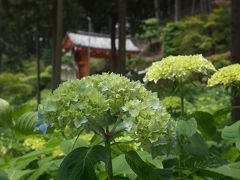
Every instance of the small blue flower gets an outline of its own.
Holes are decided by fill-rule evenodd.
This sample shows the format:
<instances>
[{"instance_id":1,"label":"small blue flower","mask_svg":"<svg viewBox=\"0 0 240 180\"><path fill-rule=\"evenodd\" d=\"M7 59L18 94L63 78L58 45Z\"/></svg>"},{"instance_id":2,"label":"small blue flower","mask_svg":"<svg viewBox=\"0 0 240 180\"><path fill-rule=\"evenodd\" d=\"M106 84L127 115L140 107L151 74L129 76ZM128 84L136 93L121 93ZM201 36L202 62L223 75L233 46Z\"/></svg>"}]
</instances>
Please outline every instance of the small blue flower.
<instances>
[{"instance_id":1,"label":"small blue flower","mask_svg":"<svg viewBox=\"0 0 240 180\"><path fill-rule=\"evenodd\" d=\"M152 106L151 107L152 110L157 110L161 109L161 106L157 105L154 105Z\"/></svg>"},{"instance_id":2,"label":"small blue flower","mask_svg":"<svg viewBox=\"0 0 240 180\"><path fill-rule=\"evenodd\" d=\"M43 134L46 134L47 130L49 125L46 123L42 124L36 124L35 129L34 127L34 131L40 130Z\"/></svg>"},{"instance_id":3,"label":"small blue flower","mask_svg":"<svg viewBox=\"0 0 240 180\"><path fill-rule=\"evenodd\" d=\"M43 113L38 112L38 119L35 126L34 131L34 132L38 130L39 130L44 134L46 134L48 127L49 126L47 122L47 117L42 114Z\"/></svg>"},{"instance_id":4,"label":"small blue flower","mask_svg":"<svg viewBox=\"0 0 240 180\"><path fill-rule=\"evenodd\" d=\"M42 120L43 118L43 114L39 112L38 113L38 120Z\"/></svg>"}]
</instances>

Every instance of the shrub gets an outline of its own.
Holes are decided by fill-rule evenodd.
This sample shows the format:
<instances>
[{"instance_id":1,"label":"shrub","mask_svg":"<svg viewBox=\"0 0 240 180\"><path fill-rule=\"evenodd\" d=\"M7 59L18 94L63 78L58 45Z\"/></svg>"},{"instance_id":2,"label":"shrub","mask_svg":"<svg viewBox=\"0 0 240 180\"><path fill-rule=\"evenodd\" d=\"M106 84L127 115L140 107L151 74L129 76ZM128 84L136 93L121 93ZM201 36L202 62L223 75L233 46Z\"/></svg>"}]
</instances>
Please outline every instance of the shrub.
<instances>
[{"instance_id":1,"label":"shrub","mask_svg":"<svg viewBox=\"0 0 240 180\"><path fill-rule=\"evenodd\" d=\"M156 18L151 18L144 20L141 27L142 31L141 33L137 34L137 37L141 39L150 41L151 44L152 40L154 40L158 39L159 35L160 35L159 24L159 20Z\"/></svg>"},{"instance_id":2,"label":"shrub","mask_svg":"<svg viewBox=\"0 0 240 180\"><path fill-rule=\"evenodd\" d=\"M24 81L26 77L24 74L16 73L18 74L9 73L5 72L7 73L1 73L0 76L0 96L6 99L11 103L13 102L19 104L17 103L21 103L31 96L33 90L32 86L31 86Z\"/></svg>"},{"instance_id":3,"label":"shrub","mask_svg":"<svg viewBox=\"0 0 240 180\"><path fill-rule=\"evenodd\" d=\"M221 68L230 64L231 60L231 53L228 51L223 53L217 54L215 54L211 56L207 57L214 65L216 68L217 69Z\"/></svg>"},{"instance_id":4,"label":"shrub","mask_svg":"<svg viewBox=\"0 0 240 180\"><path fill-rule=\"evenodd\" d=\"M195 54L201 52L205 55L207 54L224 52L228 50L229 45L230 41L229 36L230 38L230 10L229 6L222 6L215 9L210 14L206 15L198 15L186 18L180 21L168 23L161 31L161 38L163 51L165 56L170 55L184 55Z\"/></svg>"}]
</instances>

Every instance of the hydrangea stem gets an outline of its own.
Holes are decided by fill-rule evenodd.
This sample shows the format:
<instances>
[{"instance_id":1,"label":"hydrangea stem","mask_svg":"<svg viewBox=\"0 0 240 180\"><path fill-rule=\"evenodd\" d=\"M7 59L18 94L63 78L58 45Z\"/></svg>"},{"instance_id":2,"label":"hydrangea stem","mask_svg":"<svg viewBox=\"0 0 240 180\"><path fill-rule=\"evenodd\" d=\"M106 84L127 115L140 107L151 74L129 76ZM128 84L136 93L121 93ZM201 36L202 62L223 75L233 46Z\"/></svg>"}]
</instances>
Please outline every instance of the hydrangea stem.
<instances>
[{"instance_id":1,"label":"hydrangea stem","mask_svg":"<svg viewBox=\"0 0 240 180\"><path fill-rule=\"evenodd\" d=\"M111 147L112 134L111 133L109 130L109 121L108 117L110 116L106 116L106 129L104 137L105 145L106 151L107 149L108 158L106 164L106 170L108 174L108 180L112 180L113 178L113 173L112 162Z\"/></svg>"},{"instance_id":2,"label":"hydrangea stem","mask_svg":"<svg viewBox=\"0 0 240 180\"><path fill-rule=\"evenodd\" d=\"M181 105L181 114L183 117L184 113L184 98L183 87L183 83L184 82L180 81L180 91Z\"/></svg>"},{"instance_id":3,"label":"hydrangea stem","mask_svg":"<svg viewBox=\"0 0 240 180\"><path fill-rule=\"evenodd\" d=\"M106 134L105 139L105 145L108 155L108 159L106 165L106 170L108 174L108 180L112 180L113 178L113 172L112 163L111 148L111 137Z\"/></svg>"},{"instance_id":4,"label":"hydrangea stem","mask_svg":"<svg viewBox=\"0 0 240 180\"><path fill-rule=\"evenodd\" d=\"M181 114L183 117L184 113L184 99L183 86L183 82L181 79L180 84L180 91L181 105ZM179 168L181 168L181 154L179 157ZM181 180L181 171L179 171L179 177Z\"/></svg>"}]
</instances>

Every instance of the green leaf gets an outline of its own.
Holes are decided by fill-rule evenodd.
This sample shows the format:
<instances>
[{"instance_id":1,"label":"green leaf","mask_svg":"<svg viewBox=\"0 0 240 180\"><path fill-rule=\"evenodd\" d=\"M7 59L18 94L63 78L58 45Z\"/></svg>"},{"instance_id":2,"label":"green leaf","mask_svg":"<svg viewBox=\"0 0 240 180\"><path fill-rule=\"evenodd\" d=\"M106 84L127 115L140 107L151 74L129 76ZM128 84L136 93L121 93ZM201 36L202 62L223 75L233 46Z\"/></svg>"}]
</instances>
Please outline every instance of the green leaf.
<instances>
[{"instance_id":1,"label":"green leaf","mask_svg":"<svg viewBox=\"0 0 240 180\"><path fill-rule=\"evenodd\" d=\"M45 147L50 148L58 146L63 140L59 138L55 137L57 138L53 138L48 141L45 145Z\"/></svg>"},{"instance_id":2,"label":"green leaf","mask_svg":"<svg viewBox=\"0 0 240 180\"><path fill-rule=\"evenodd\" d=\"M19 118L16 123L15 127L15 131L16 130L21 133L26 134L31 134L35 133L34 131L35 125L37 121L38 117L37 112L28 112L26 113L25 113L21 116Z\"/></svg>"},{"instance_id":3,"label":"green leaf","mask_svg":"<svg viewBox=\"0 0 240 180\"><path fill-rule=\"evenodd\" d=\"M175 167L178 163L178 158L174 157L170 157L172 156L165 158L162 162L164 168L170 168Z\"/></svg>"},{"instance_id":4,"label":"green leaf","mask_svg":"<svg viewBox=\"0 0 240 180\"><path fill-rule=\"evenodd\" d=\"M190 137L192 136L196 133L197 127L197 123L195 119L193 118L189 118L191 119L181 119L177 121L177 129L179 134L182 135L187 135L185 136Z\"/></svg>"},{"instance_id":5,"label":"green leaf","mask_svg":"<svg viewBox=\"0 0 240 180\"><path fill-rule=\"evenodd\" d=\"M62 142L61 141L60 148L64 153L65 154L67 155L68 154L75 149L79 147L86 147L88 146L88 142L78 138L75 144L74 146L74 144L75 138L70 140L66 140Z\"/></svg>"},{"instance_id":6,"label":"green leaf","mask_svg":"<svg viewBox=\"0 0 240 180\"><path fill-rule=\"evenodd\" d=\"M136 178L136 175L135 174L130 167L127 162L125 158L125 156L126 155L122 154L116 157L112 160L113 167L113 171L114 175L118 175L123 174L127 175L129 178L134 179Z\"/></svg>"},{"instance_id":7,"label":"green leaf","mask_svg":"<svg viewBox=\"0 0 240 180\"><path fill-rule=\"evenodd\" d=\"M51 160L55 157L49 157L44 159L43 159L38 162L39 166L39 168L35 170L33 174L27 179L30 180L35 180L39 178L39 176L40 176L48 170L54 162L54 161Z\"/></svg>"},{"instance_id":8,"label":"green leaf","mask_svg":"<svg viewBox=\"0 0 240 180\"><path fill-rule=\"evenodd\" d=\"M231 177L236 179L240 179L240 162L236 162L238 163L227 164L229 165L224 165L220 167L216 168L206 168L206 170L220 174L226 176Z\"/></svg>"},{"instance_id":9,"label":"green leaf","mask_svg":"<svg viewBox=\"0 0 240 180\"><path fill-rule=\"evenodd\" d=\"M187 143L182 145L184 150L188 152L193 155L200 157L203 157L207 155L208 153L208 146L207 144L199 133L195 133L194 135L187 139L190 141Z\"/></svg>"},{"instance_id":10,"label":"green leaf","mask_svg":"<svg viewBox=\"0 0 240 180\"><path fill-rule=\"evenodd\" d=\"M163 168L161 156L158 156L153 158L152 156L153 155L146 151L137 151L137 152L143 161L147 162L147 163L152 165L158 168Z\"/></svg>"},{"instance_id":11,"label":"green leaf","mask_svg":"<svg viewBox=\"0 0 240 180\"><path fill-rule=\"evenodd\" d=\"M143 179L149 179L153 180L158 179L169 179L172 174L172 171L168 169L158 169L154 168L143 161L137 153L138 152L133 151L129 151L125 156L126 160L131 168L137 175Z\"/></svg>"},{"instance_id":12,"label":"green leaf","mask_svg":"<svg viewBox=\"0 0 240 180\"><path fill-rule=\"evenodd\" d=\"M120 176L115 176L114 175L113 180L131 180L129 178Z\"/></svg>"},{"instance_id":13,"label":"green leaf","mask_svg":"<svg viewBox=\"0 0 240 180\"><path fill-rule=\"evenodd\" d=\"M236 148L232 147L230 148L229 148L222 153L221 157L226 160L233 162L234 162L240 157L240 153Z\"/></svg>"},{"instance_id":14,"label":"green leaf","mask_svg":"<svg viewBox=\"0 0 240 180\"><path fill-rule=\"evenodd\" d=\"M236 122L230 126L225 126L222 131L222 137L223 139L233 141L236 145L236 147L239 151L240 149L240 143L239 145L240 141L240 121L238 121Z\"/></svg>"},{"instance_id":15,"label":"green leaf","mask_svg":"<svg viewBox=\"0 0 240 180\"><path fill-rule=\"evenodd\" d=\"M216 123L219 124L225 123L226 118L228 118L228 114L230 114L231 110L231 108L229 107L221 109L217 111L213 114L213 118L214 117Z\"/></svg>"},{"instance_id":16,"label":"green leaf","mask_svg":"<svg viewBox=\"0 0 240 180\"><path fill-rule=\"evenodd\" d=\"M38 157L42 155L47 154L53 152L53 151L59 149L57 148L45 148L45 149L37 151L33 151L29 153L19 157L15 158L11 160L5 164L4 165L0 165L0 168L9 168L14 167L14 169L20 169L24 168L30 163L36 159Z\"/></svg>"},{"instance_id":17,"label":"green leaf","mask_svg":"<svg viewBox=\"0 0 240 180\"><path fill-rule=\"evenodd\" d=\"M63 161L60 166L58 175L57 179L60 180L65 180L82 179L97 180L97 177L95 173L94 166L97 163L101 161L105 162L108 158L108 156L106 150L103 146L97 145L98 146L88 147L82 147L78 148L73 151L68 155L67 155Z\"/></svg>"},{"instance_id":18,"label":"green leaf","mask_svg":"<svg viewBox=\"0 0 240 180\"><path fill-rule=\"evenodd\" d=\"M90 143L93 147L93 145L97 145L101 143L102 141L102 137L97 134L94 134L91 140L90 139Z\"/></svg>"},{"instance_id":19,"label":"green leaf","mask_svg":"<svg viewBox=\"0 0 240 180\"><path fill-rule=\"evenodd\" d=\"M8 102L0 98L0 126L5 127L11 127L12 125L12 111L10 106Z\"/></svg>"},{"instance_id":20,"label":"green leaf","mask_svg":"<svg viewBox=\"0 0 240 180\"><path fill-rule=\"evenodd\" d=\"M8 177L6 173L2 171L0 171L0 179L3 180L8 180Z\"/></svg>"},{"instance_id":21,"label":"green leaf","mask_svg":"<svg viewBox=\"0 0 240 180\"><path fill-rule=\"evenodd\" d=\"M10 170L6 170L6 171L8 175L9 180L17 180L21 179L25 177L29 174L33 172L35 170L23 170L9 169Z\"/></svg>"},{"instance_id":22,"label":"green leaf","mask_svg":"<svg viewBox=\"0 0 240 180\"><path fill-rule=\"evenodd\" d=\"M240 121L238 121L230 126L225 126L222 131L222 138L226 140L231 140L236 141L240 140Z\"/></svg>"},{"instance_id":23,"label":"green leaf","mask_svg":"<svg viewBox=\"0 0 240 180\"><path fill-rule=\"evenodd\" d=\"M13 118L16 123L17 118L18 120L19 118L19 117L25 113L32 111L33 108L31 104L30 103L27 103L23 104L24 105L14 107L13 112Z\"/></svg>"},{"instance_id":24,"label":"green leaf","mask_svg":"<svg viewBox=\"0 0 240 180\"><path fill-rule=\"evenodd\" d=\"M207 112L197 111L193 113L193 117L196 119L198 126L198 128L205 137L211 138L215 135L216 131L216 127L213 116L211 116L213 115Z\"/></svg>"}]
</instances>

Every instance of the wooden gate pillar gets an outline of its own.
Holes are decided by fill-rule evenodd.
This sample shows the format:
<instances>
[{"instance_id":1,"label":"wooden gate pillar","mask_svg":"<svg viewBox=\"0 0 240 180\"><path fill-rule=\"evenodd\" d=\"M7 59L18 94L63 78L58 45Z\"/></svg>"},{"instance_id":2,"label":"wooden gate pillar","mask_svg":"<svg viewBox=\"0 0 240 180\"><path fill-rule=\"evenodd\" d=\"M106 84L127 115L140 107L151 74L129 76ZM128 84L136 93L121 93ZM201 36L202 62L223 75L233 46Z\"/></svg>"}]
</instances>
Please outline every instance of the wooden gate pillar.
<instances>
[{"instance_id":1,"label":"wooden gate pillar","mask_svg":"<svg viewBox=\"0 0 240 180\"><path fill-rule=\"evenodd\" d=\"M89 75L89 60L87 55L87 51L85 50L78 49L75 53L75 61L78 68L77 78L80 79Z\"/></svg>"}]
</instances>

